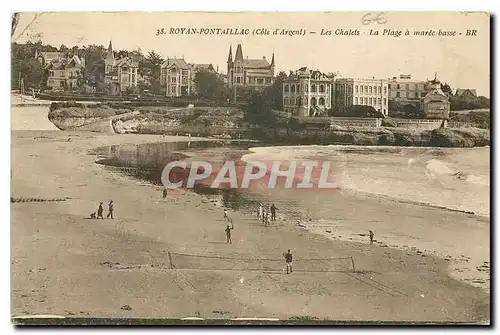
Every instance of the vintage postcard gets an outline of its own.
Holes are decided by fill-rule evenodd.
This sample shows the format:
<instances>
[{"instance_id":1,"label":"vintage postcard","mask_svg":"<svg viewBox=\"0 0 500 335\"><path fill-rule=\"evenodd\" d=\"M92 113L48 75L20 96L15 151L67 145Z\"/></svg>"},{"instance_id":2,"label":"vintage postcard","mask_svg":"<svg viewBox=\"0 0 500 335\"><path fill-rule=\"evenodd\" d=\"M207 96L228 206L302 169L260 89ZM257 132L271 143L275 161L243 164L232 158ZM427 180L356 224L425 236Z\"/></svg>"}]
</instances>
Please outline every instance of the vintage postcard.
<instances>
[{"instance_id":1,"label":"vintage postcard","mask_svg":"<svg viewBox=\"0 0 500 335\"><path fill-rule=\"evenodd\" d=\"M490 324L490 14L479 12L25 12L13 14L11 41L11 311L13 324L143 324Z\"/></svg>"}]
</instances>

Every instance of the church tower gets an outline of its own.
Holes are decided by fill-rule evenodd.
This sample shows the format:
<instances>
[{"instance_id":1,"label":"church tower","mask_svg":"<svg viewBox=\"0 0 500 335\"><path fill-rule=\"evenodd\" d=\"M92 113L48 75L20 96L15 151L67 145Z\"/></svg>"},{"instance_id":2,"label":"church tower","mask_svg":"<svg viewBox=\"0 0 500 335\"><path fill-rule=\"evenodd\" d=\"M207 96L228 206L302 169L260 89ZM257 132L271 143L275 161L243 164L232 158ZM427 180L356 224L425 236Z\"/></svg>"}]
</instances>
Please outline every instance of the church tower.
<instances>
[{"instance_id":1,"label":"church tower","mask_svg":"<svg viewBox=\"0 0 500 335\"><path fill-rule=\"evenodd\" d=\"M227 61L227 70L228 82L229 86L232 86L233 80L233 69L232 50L232 46L230 45L229 53Z\"/></svg>"},{"instance_id":2,"label":"church tower","mask_svg":"<svg viewBox=\"0 0 500 335\"><path fill-rule=\"evenodd\" d=\"M233 84L238 85L243 85L245 84L244 79L245 79L244 72L244 59L243 57L241 44L238 44L235 56L233 67Z\"/></svg>"},{"instance_id":3,"label":"church tower","mask_svg":"<svg viewBox=\"0 0 500 335\"><path fill-rule=\"evenodd\" d=\"M105 61L105 72L106 74L111 72L115 64L115 60L112 46L111 39L109 43L109 44Z\"/></svg>"},{"instance_id":4,"label":"church tower","mask_svg":"<svg viewBox=\"0 0 500 335\"><path fill-rule=\"evenodd\" d=\"M272 73L273 77L274 76L275 66L275 61L274 52L273 52L270 66Z\"/></svg>"}]
</instances>

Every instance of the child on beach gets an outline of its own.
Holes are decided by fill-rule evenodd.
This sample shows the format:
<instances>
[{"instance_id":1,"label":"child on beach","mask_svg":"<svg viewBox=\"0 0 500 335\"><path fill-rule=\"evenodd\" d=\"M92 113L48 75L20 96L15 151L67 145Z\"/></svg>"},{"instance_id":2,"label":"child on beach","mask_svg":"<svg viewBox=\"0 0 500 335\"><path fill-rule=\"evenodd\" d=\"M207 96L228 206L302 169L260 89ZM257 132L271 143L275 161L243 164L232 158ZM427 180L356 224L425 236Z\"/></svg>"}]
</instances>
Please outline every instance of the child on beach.
<instances>
[{"instance_id":1,"label":"child on beach","mask_svg":"<svg viewBox=\"0 0 500 335\"><path fill-rule=\"evenodd\" d=\"M373 243L374 234L372 230L369 230L369 231L370 244L374 244Z\"/></svg>"}]
</instances>

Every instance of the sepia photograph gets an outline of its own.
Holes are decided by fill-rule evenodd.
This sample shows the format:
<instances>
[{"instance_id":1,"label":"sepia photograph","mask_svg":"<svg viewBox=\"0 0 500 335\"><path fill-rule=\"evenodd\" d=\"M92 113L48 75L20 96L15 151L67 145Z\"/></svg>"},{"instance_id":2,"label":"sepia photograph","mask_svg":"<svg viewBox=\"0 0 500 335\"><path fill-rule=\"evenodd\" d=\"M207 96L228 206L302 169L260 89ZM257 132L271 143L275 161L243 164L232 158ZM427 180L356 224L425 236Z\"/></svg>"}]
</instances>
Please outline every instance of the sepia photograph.
<instances>
[{"instance_id":1,"label":"sepia photograph","mask_svg":"<svg viewBox=\"0 0 500 335\"><path fill-rule=\"evenodd\" d=\"M491 17L487 12L145 12L59 12L12 12L10 55L11 152L10 181L10 313L13 325L491 325L490 249Z\"/></svg>"}]
</instances>

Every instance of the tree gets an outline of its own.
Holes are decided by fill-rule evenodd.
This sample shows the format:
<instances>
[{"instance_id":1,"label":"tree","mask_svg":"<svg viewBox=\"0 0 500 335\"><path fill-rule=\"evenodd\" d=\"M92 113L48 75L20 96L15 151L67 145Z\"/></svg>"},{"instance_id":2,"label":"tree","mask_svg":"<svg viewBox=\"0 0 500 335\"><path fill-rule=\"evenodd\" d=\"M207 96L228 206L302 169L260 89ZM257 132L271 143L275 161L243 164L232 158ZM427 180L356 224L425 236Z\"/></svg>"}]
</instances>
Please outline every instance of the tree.
<instances>
[{"instance_id":1,"label":"tree","mask_svg":"<svg viewBox=\"0 0 500 335\"><path fill-rule=\"evenodd\" d=\"M476 97L460 96L454 96L450 98L450 109L453 110L478 109L485 108L490 108L490 99L483 96Z\"/></svg>"},{"instance_id":2,"label":"tree","mask_svg":"<svg viewBox=\"0 0 500 335\"><path fill-rule=\"evenodd\" d=\"M225 89L225 85L221 77L217 73L204 69L200 68L195 72L194 82L196 89L197 94L203 99L211 99L215 100L220 99L225 99L229 92Z\"/></svg>"},{"instance_id":3,"label":"tree","mask_svg":"<svg viewBox=\"0 0 500 335\"><path fill-rule=\"evenodd\" d=\"M424 111L416 107L412 104L408 104L403 107L403 116L404 118L415 119L422 119L426 117Z\"/></svg>"},{"instance_id":4,"label":"tree","mask_svg":"<svg viewBox=\"0 0 500 335\"><path fill-rule=\"evenodd\" d=\"M60 52L64 54L64 56L68 56L69 51L68 47L67 47L63 44L62 44L59 49L59 53Z\"/></svg>"},{"instance_id":5,"label":"tree","mask_svg":"<svg viewBox=\"0 0 500 335\"><path fill-rule=\"evenodd\" d=\"M283 110L283 84L287 77L285 72L281 71L277 75L273 84L269 87L264 90L264 99L266 100L266 104L271 106L274 110Z\"/></svg>"},{"instance_id":6,"label":"tree","mask_svg":"<svg viewBox=\"0 0 500 335\"><path fill-rule=\"evenodd\" d=\"M85 48L86 66L83 75L84 82L92 87L97 88L104 83L105 66L104 57L106 50L103 46L91 45Z\"/></svg>"},{"instance_id":7,"label":"tree","mask_svg":"<svg viewBox=\"0 0 500 335\"><path fill-rule=\"evenodd\" d=\"M151 86L150 88L152 92L160 93L161 89L160 80L161 66L165 60L158 54L153 50L148 53L147 57L143 57L139 53L139 67L138 71L140 75L146 78L150 82Z\"/></svg>"},{"instance_id":8,"label":"tree","mask_svg":"<svg viewBox=\"0 0 500 335\"><path fill-rule=\"evenodd\" d=\"M361 105L354 105L349 107L344 111L339 112L335 113L335 116L348 117L359 117L382 118L383 116L381 112L376 110L375 108L371 106Z\"/></svg>"},{"instance_id":9,"label":"tree","mask_svg":"<svg viewBox=\"0 0 500 335\"><path fill-rule=\"evenodd\" d=\"M11 88L15 89L19 88L19 79L22 78L24 83L24 88L41 88L46 86L47 75L42 65L38 60L34 58L36 50L39 45L29 42L22 44L13 43L12 46L11 75Z\"/></svg>"}]
</instances>

